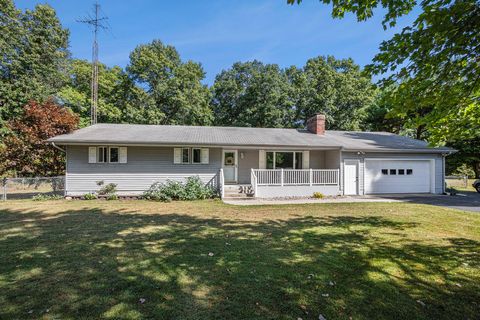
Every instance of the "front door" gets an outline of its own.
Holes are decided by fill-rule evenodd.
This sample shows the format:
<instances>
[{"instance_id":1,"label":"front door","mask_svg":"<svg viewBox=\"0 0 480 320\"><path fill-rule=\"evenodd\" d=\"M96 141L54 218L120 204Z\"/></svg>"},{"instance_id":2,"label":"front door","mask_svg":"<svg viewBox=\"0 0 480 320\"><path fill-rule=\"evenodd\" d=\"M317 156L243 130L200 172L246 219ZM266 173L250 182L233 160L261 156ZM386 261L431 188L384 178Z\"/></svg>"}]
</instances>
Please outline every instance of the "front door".
<instances>
[{"instance_id":1,"label":"front door","mask_svg":"<svg viewBox=\"0 0 480 320\"><path fill-rule=\"evenodd\" d=\"M237 155L237 150L224 150L223 153L223 165L224 177L225 183L236 183L237 181L237 171L238 167L237 160L238 162Z\"/></svg>"},{"instance_id":2,"label":"front door","mask_svg":"<svg viewBox=\"0 0 480 320\"><path fill-rule=\"evenodd\" d=\"M357 195L358 193L358 161L354 160L345 160L344 167L344 194L347 195Z\"/></svg>"}]
</instances>

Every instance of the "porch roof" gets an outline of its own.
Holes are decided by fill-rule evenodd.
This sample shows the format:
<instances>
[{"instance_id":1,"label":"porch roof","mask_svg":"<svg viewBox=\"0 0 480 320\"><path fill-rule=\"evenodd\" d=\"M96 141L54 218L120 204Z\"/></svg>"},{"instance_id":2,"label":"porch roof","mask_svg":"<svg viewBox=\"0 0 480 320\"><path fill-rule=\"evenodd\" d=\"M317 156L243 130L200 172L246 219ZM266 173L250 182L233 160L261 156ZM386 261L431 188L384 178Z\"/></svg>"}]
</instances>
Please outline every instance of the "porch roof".
<instances>
[{"instance_id":1,"label":"porch roof","mask_svg":"<svg viewBox=\"0 0 480 320\"><path fill-rule=\"evenodd\" d=\"M280 147L318 149L341 149L349 151L396 151L400 150L414 152L450 152L454 150L447 148L430 148L426 142L384 132L326 131L324 135L313 134L303 129L228 127L156 125L119 124L98 124L77 130L72 133L56 136L47 140L60 145L89 144L150 145L198 145L207 146L266 147Z\"/></svg>"}]
</instances>

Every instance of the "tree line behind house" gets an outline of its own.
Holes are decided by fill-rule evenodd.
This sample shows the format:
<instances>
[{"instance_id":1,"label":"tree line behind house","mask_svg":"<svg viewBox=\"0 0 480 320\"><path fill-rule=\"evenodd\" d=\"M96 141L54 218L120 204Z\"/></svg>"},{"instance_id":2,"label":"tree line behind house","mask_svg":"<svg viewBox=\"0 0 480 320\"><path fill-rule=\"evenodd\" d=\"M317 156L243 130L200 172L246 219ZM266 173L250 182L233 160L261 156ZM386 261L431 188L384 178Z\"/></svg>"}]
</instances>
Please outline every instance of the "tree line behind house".
<instances>
[{"instance_id":1,"label":"tree line behind house","mask_svg":"<svg viewBox=\"0 0 480 320\"><path fill-rule=\"evenodd\" d=\"M171 46L154 39L151 43L138 45L131 53L128 65L124 68L99 64L99 92L98 121L109 123L172 124L295 128L304 126L307 118L316 113L327 115L327 129L387 131L426 140L435 145L446 144L460 150L457 156L449 157L449 171L465 163L480 174L480 137L467 130L458 130L469 121L445 121L444 130L439 130L438 118L429 122L424 120L434 116L435 109L424 105L403 107L395 94L403 84L374 85L371 76L351 59L337 59L331 56L312 57L301 67L294 66L282 68L276 64L266 64L258 60L234 63L230 68L220 71L211 87L203 83L205 72L199 62L182 60L178 51ZM0 86L1 174L6 175L58 175L64 171L61 152L45 145L44 140L53 135L69 132L75 128L89 125L90 115L91 64L87 61L72 58L68 48L69 30L62 26L53 8L47 5L37 5L34 10L19 11L11 0L2 0L0 23L1 61ZM446 135L445 130L449 130L452 134Z\"/></svg>"}]
</instances>

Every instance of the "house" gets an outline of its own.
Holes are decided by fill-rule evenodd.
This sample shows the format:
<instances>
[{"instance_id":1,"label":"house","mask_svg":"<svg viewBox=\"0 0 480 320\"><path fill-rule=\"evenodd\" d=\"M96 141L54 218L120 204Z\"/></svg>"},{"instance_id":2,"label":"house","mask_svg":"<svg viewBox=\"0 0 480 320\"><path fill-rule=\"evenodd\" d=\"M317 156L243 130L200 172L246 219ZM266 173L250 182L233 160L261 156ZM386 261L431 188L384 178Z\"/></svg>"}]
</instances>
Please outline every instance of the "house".
<instances>
[{"instance_id":1,"label":"house","mask_svg":"<svg viewBox=\"0 0 480 320\"><path fill-rule=\"evenodd\" d=\"M215 186L222 194L236 192L252 193L256 197L311 196L315 191L328 195L355 195L393 193L444 193L445 156L454 151L448 148L431 148L425 142L385 132L361 132L325 130L325 116L317 115L308 120L306 129L149 125L123 124L96 124L65 135L57 136L47 140L56 146L64 149L66 153L66 196L77 196L98 190L97 181L116 184L120 195L137 195L143 193L151 184L168 180L183 180L190 176L199 176L205 183Z\"/></svg>"}]
</instances>

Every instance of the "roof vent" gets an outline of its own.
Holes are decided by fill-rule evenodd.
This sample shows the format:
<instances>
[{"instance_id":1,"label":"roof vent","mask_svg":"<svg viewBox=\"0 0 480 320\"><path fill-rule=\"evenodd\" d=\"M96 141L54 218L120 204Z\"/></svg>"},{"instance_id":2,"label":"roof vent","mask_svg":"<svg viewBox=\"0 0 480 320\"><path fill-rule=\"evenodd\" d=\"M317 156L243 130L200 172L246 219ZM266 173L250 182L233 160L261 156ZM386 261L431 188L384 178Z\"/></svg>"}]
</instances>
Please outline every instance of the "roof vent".
<instances>
[{"instance_id":1,"label":"roof vent","mask_svg":"<svg viewBox=\"0 0 480 320\"><path fill-rule=\"evenodd\" d=\"M317 114L307 120L307 130L312 133L319 135L324 135L325 131L325 115L321 114Z\"/></svg>"}]
</instances>

